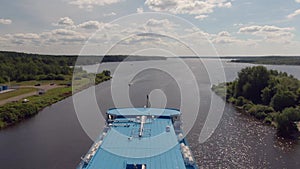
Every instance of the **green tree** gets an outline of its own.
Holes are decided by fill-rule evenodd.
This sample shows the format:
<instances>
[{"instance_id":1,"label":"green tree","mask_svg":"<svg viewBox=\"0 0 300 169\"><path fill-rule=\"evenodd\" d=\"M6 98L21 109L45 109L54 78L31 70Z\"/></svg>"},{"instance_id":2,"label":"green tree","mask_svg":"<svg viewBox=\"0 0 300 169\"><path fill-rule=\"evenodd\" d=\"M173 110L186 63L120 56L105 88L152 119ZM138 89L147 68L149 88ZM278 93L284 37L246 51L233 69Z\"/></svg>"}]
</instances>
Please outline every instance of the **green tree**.
<instances>
[{"instance_id":1,"label":"green tree","mask_svg":"<svg viewBox=\"0 0 300 169\"><path fill-rule=\"evenodd\" d=\"M241 70L238 74L238 79L236 84L234 96L237 98L238 96L242 96L254 102L255 103L260 103L262 102L261 97L261 90L268 86L269 74L268 70L265 67L261 66L256 66L254 67L248 67Z\"/></svg>"},{"instance_id":2,"label":"green tree","mask_svg":"<svg viewBox=\"0 0 300 169\"><path fill-rule=\"evenodd\" d=\"M278 115L277 115L276 119L277 125L277 129L280 135L286 136L290 136L293 132L297 131L297 127L295 123L295 121L299 121L300 119L300 113L299 109L293 108L287 108L283 110L283 112Z\"/></svg>"},{"instance_id":3,"label":"green tree","mask_svg":"<svg viewBox=\"0 0 300 169\"><path fill-rule=\"evenodd\" d=\"M299 88L296 93L297 97L298 104L300 104L300 88Z\"/></svg>"},{"instance_id":4,"label":"green tree","mask_svg":"<svg viewBox=\"0 0 300 169\"><path fill-rule=\"evenodd\" d=\"M271 100L271 106L277 111L281 111L285 108L290 107L296 104L297 96L293 93L290 91L278 91Z\"/></svg>"},{"instance_id":5,"label":"green tree","mask_svg":"<svg viewBox=\"0 0 300 169\"><path fill-rule=\"evenodd\" d=\"M264 105L269 105L272 97L272 90L268 87L267 87L263 89L262 92L261 96L262 102Z\"/></svg>"},{"instance_id":6,"label":"green tree","mask_svg":"<svg viewBox=\"0 0 300 169\"><path fill-rule=\"evenodd\" d=\"M259 105L252 105L252 107L248 110L249 114L257 118L258 119L262 119L266 118L268 114L275 112L273 108L268 106L262 105L257 104Z\"/></svg>"}]
</instances>

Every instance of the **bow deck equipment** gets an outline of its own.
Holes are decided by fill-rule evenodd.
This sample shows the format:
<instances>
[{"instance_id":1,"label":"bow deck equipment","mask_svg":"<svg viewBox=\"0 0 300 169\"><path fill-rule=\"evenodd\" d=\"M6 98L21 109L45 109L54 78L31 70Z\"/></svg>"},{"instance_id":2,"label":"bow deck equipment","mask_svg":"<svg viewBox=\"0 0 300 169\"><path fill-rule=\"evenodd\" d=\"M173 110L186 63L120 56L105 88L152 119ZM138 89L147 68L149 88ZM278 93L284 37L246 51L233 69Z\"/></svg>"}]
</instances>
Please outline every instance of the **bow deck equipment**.
<instances>
[{"instance_id":1,"label":"bow deck equipment","mask_svg":"<svg viewBox=\"0 0 300 169\"><path fill-rule=\"evenodd\" d=\"M92 146L86 155L82 159L77 169L198 169L187 142L183 136L182 129L182 123L180 119L181 114L179 110L175 109L138 108L123 108L117 109L108 109L106 124L103 131L97 141Z\"/></svg>"}]
</instances>

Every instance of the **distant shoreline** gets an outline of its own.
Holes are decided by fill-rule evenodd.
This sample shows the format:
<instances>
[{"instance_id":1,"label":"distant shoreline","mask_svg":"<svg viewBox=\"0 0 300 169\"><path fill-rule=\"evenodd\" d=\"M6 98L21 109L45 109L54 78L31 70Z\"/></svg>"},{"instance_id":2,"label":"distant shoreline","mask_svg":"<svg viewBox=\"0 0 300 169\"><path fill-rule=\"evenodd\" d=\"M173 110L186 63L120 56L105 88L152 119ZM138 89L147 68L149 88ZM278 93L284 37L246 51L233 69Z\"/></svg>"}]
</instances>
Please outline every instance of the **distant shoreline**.
<instances>
[{"instance_id":1,"label":"distant shoreline","mask_svg":"<svg viewBox=\"0 0 300 169\"><path fill-rule=\"evenodd\" d=\"M274 65L293 65L297 66L300 65L300 57L298 56L291 57L275 56L272 56L268 57L259 57L249 58L251 57L244 58L240 58L233 60L231 60L231 62L240 63L246 63L257 64Z\"/></svg>"},{"instance_id":2,"label":"distant shoreline","mask_svg":"<svg viewBox=\"0 0 300 169\"><path fill-rule=\"evenodd\" d=\"M130 55L60 55L52 54L54 55L48 54L43 54L25 53L21 52L5 51L0 51L0 56L21 57L30 57L37 58L50 57L57 58L64 57L68 59L69 59L72 64L72 66L77 65L91 65L99 63L108 62L113 62L132 61L138 61L157 60L166 60L167 58L168 57L160 56L150 56Z\"/></svg>"},{"instance_id":3,"label":"distant shoreline","mask_svg":"<svg viewBox=\"0 0 300 169\"><path fill-rule=\"evenodd\" d=\"M230 56L222 57L205 57L199 56L201 57L191 56L186 56L184 57L180 57L178 58L185 59L213 59L230 60L230 62L237 63L244 63L255 64L274 65L292 65L296 66L300 65L300 56L242 56L234 57ZM176 58L174 57L169 57L172 58Z\"/></svg>"}]
</instances>

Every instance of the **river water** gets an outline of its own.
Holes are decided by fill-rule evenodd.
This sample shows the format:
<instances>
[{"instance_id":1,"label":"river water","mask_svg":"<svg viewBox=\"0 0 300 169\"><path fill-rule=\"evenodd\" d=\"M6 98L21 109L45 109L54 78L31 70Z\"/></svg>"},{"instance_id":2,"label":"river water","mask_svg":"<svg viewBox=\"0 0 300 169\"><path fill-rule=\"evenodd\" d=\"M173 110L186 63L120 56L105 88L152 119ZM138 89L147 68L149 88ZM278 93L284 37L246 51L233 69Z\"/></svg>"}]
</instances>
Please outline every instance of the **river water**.
<instances>
[{"instance_id":1,"label":"river water","mask_svg":"<svg viewBox=\"0 0 300 169\"><path fill-rule=\"evenodd\" d=\"M213 119L218 122L218 126L209 125L211 136L203 143L199 141L201 130L205 125L205 120L209 117L208 113L211 108L216 110L223 109L224 101L212 93L210 89L211 85L219 83L225 80L230 81L237 77L237 72L243 68L252 65L240 63L230 63L223 59L221 67L216 59L205 59L200 62L196 59L184 59L190 69L195 81L184 73L186 66L177 65L171 58L166 61L130 62L101 64L99 70L108 69L114 71L113 78L117 80L109 81L77 93L75 97L81 96L86 98L94 90L101 113L114 106L123 107L141 107L145 105L146 95L151 93L151 105L158 107L163 106L179 108L182 103L188 105L183 108L185 114L194 111L193 97L198 102L196 95L200 95L199 110L196 114L195 122L190 127L188 123L193 119L185 118L185 127L190 128L187 137L197 162L200 168L300 168L300 141L291 141L278 138L274 128L264 125L252 118L237 112L231 105L225 104L224 110L219 114L212 115L221 118L219 122L217 118ZM99 131L102 125L94 121L90 123L94 130L87 135L79 123L74 106L72 96L47 108L34 117L19 124L0 131L0 168L17 169L73 169L78 164L81 156L87 152L93 142L89 136L94 137ZM266 66L270 68L285 71L300 79L300 66ZM126 90L131 104L121 100L116 101L113 95L120 93L122 99L124 90ZM91 71L95 70L96 66L85 66L86 70ZM88 97L79 104L88 105ZM198 91L194 91L193 86L196 81ZM187 97L182 97L182 91L187 92ZM138 70L142 70L134 76L130 76ZM221 74L224 69L226 80ZM165 102L156 97L166 98ZM167 71L160 71L159 67ZM184 99L189 99L187 103Z\"/></svg>"}]
</instances>

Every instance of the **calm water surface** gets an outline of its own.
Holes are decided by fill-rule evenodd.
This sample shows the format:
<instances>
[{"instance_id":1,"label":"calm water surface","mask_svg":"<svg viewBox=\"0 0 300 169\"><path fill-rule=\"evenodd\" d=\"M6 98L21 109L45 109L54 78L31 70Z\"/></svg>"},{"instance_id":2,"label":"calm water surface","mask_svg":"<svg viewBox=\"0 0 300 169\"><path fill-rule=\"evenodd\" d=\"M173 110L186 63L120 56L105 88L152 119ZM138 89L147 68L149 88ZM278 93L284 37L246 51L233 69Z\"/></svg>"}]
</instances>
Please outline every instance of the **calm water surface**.
<instances>
[{"instance_id":1,"label":"calm water surface","mask_svg":"<svg viewBox=\"0 0 300 169\"><path fill-rule=\"evenodd\" d=\"M232 63L223 62L223 67L216 66L216 60L210 59L204 59L204 65L192 59L187 59L186 62L192 70L197 82L201 99L197 120L187 137L198 164L202 168L299 168L300 164L300 143L296 141L288 141L277 138L275 129L264 125L252 118L239 113L230 105L226 105L224 111L223 115L217 128L208 140L201 144L198 141L200 132L206 118L212 99L215 107L221 107L224 102L218 97L211 97L214 96L210 89L211 84L216 84L225 80L218 72L224 68L227 81L235 79L238 71L250 64ZM0 131L0 168L17 169L70 169L75 168L79 161L81 156L86 153L93 141L86 135L78 121L74 108L72 98L70 97L47 108L34 117L17 125L4 130ZM186 78L182 70L171 61L153 61L149 62L129 62L124 65L125 69L118 73L114 78L119 78L125 82L116 85L114 90L121 90L128 85L128 80L133 83L129 90L130 101L135 106L142 107L145 103L145 95L157 88L163 91L167 100L166 105L169 107L179 108L181 100L180 95L180 90L176 80L184 83L188 86L193 82ZM96 87L96 95L98 103L102 112L114 106L111 95L111 81L102 83ZM145 67L148 63L165 66L174 71L180 80L175 79L167 74L155 69L147 70L141 72L131 79L129 77L130 69ZM269 68L285 71L300 79L300 66L266 66ZM117 67L118 63L107 63L101 65L100 70L105 69L113 70ZM76 94L79 95L84 95L92 90L91 88ZM209 77L204 68L205 66L212 68ZM96 67L88 66L84 68L91 71ZM119 103L125 107L126 103ZM100 128L96 132L100 132Z\"/></svg>"}]
</instances>

